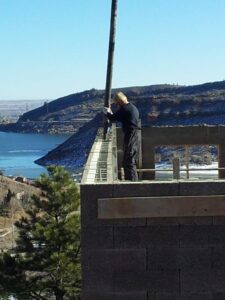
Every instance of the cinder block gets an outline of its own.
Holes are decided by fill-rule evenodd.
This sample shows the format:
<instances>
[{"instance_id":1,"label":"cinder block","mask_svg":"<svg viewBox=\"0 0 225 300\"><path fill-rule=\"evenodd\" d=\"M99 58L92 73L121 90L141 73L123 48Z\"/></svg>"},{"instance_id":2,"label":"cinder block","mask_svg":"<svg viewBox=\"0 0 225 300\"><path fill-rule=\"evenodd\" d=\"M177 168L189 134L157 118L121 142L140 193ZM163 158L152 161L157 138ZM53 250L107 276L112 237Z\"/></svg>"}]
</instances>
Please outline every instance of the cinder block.
<instances>
[{"instance_id":1,"label":"cinder block","mask_svg":"<svg viewBox=\"0 0 225 300\"><path fill-rule=\"evenodd\" d=\"M178 218L177 220L178 224L183 225L212 225L213 223L213 217L208 217L202 216L204 217L200 216L202 217L186 217Z\"/></svg>"},{"instance_id":2,"label":"cinder block","mask_svg":"<svg viewBox=\"0 0 225 300\"><path fill-rule=\"evenodd\" d=\"M146 233L147 227L115 227L114 230L114 244L115 248L133 248L133 249L146 247Z\"/></svg>"},{"instance_id":3,"label":"cinder block","mask_svg":"<svg viewBox=\"0 0 225 300\"><path fill-rule=\"evenodd\" d=\"M99 250L87 251L86 256L85 254L86 259L85 263L87 266L87 271L97 271L106 272L110 271L112 272L116 271L117 272L121 271L134 272L139 272L146 271L146 249L119 249L121 250L113 249L108 249L106 250Z\"/></svg>"},{"instance_id":4,"label":"cinder block","mask_svg":"<svg viewBox=\"0 0 225 300\"><path fill-rule=\"evenodd\" d=\"M198 270L198 271L207 269L206 270L210 269L211 265L211 248L208 246L204 247L184 248L180 248L178 254L179 252L179 268L182 270Z\"/></svg>"},{"instance_id":5,"label":"cinder block","mask_svg":"<svg viewBox=\"0 0 225 300\"><path fill-rule=\"evenodd\" d=\"M113 272L113 263L114 265L113 255L110 253L114 250L107 250L109 249L101 250L103 249L91 250L85 249L82 254L83 256L83 262L82 266L86 273L87 272Z\"/></svg>"},{"instance_id":6,"label":"cinder block","mask_svg":"<svg viewBox=\"0 0 225 300\"><path fill-rule=\"evenodd\" d=\"M180 299L181 300L212 300L212 295L209 291L209 293L198 293L192 294L194 293L186 294L181 294ZM218 300L220 299L216 299L214 300Z\"/></svg>"},{"instance_id":7,"label":"cinder block","mask_svg":"<svg viewBox=\"0 0 225 300\"><path fill-rule=\"evenodd\" d=\"M112 220L99 220L97 217L97 199L102 198L112 197L113 193L113 185L107 184L96 184L94 185L82 185L81 188L81 226L83 227L94 226L113 226L113 224Z\"/></svg>"},{"instance_id":8,"label":"cinder block","mask_svg":"<svg viewBox=\"0 0 225 300\"><path fill-rule=\"evenodd\" d=\"M116 248L142 248L147 246L152 247L163 245L179 246L179 227L171 226L153 226L149 227L136 227L134 228L130 227L126 228L122 227L114 228L114 242Z\"/></svg>"},{"instance_id":9,"label":"cinder block","mask_svg":"<svg viewBox=\"0 0 225 300\"><path fill-rule=\"evenodd\" d=\"M147 226L146 237L146 242L147 246L151 247L162 246L179 246L179 227L177 226L149 226L148 228Z\"/></svg>"},{"instance_id":10,"label":"cinder block","mask_svg":"<svg viewBox=\"0 0 225 300\"><path fill-rule=\"evenodd\" d=\"M213 225L225 225L225 216L214 216L213 219Z\"/></svg>"},{"instance_id":11,"label":"cinder block","mask_svg":"<svg viewBox=\"0 0 225 300\"><path fill-rule=\"evenodd\" d=\"M179 224L179 219L174 217L166 217L162 218L148 218L147 221L147 226L178 226Z\"/></svg>"},{"instance_id":12,"label":"cinder block","mask_svg":"<svg viewBox=\"0 0 225 300\"><path fill-rule=\"evenodd\" d=\"M211 269L198 270L194 269L192 270L182 270L181 269L180 274L181 294L185 295L190 294L207 294L212 292L213 274L212 276Z\"/></svg>"},{"instance_id":13,"label":"cinder block","mask_svg":"<svg viewBox=\"0 0 225 300\"><path fill-rule=\"evenodd\" d=\"M113 197L140 197L167 196L178 195L178 183L170 182L160 182L152 181L154 182L132 183L123 183L115 185L113 189Z\"/></svg>"},{"instance_id":14,"label":"cinder block","mask_svg":"<svg viewBox=\"0 0 225 300\"><path fill-rule=\"evenodd\" d=\"M113 228L111 227L107 227L101 226L103 227L82 227L81 230L81 243L82 251L85 249L100 249L113 248Z\"/></svg>"},{"instance_id":15,"label":"cinder block","mask_svg":"<svg viewBox=\"0 0 225 300\"><path fill-rule=\"evenodd\" d=\"M212 274L212 278L211 285L214 293L218 293L225 294L225 269L213 269L211 273Z\"/></svg>"},{"instance_id":16,"label":"cinder block","mask_svg":"<svg viewBox=\"0 0 225 300\"><path fill-rule=\"evenodd\" d=\"M83 291L81 299L84 300L115 300L114 293L110 292L105 292L101 291L97 292L93 290L91 291Z\"/></svg>"},{"instance_id":17,"label":"cinder block","mask_svg":"<svg viewBox=\"0 0 225 300\"><path fill-rule=\"evenodd\" d=\"M135 291L135 292L119 293L115 293L114 298L115 296L114 300L148 300L147 293L147 291Z\"/></svg>"},{"instance_id":18,"label":"cinder block","mask_svg":"<svg viewBox=\"0 0 225 300\"><path fill-rule=\"evenodd\" d=\"M211 250L209 247L205 248L200 247L190 248L166 247L158 247L156 248L152 248L148 249L148 269L151 270L153 269L158 270L164 270L195 269L199 270L211 267Z\"/></svg>"},{"instance_id":19,"label":"cinder block","mask_svg":"<svg viewBox=\"0 0 225 300\"><path fill-rule=\"evenodd\" d=\"M180 296L179 293L175 294L176 293L168 294L159 293L155 294L152 294L154 295L150 294L148 296L148 300L180 300Z\"/></svg>"},{"instance_id":20,"label":"cinder block","mask_svg":"<svg viewBox=\"0 0 225 300\"><path fill-rule=\"evenodd\" d=\"M212 262L211 262L212 264L212 268L215 269L224 269L225 271L225 248L223 247L213 247L212 250L212 260L211 258Z\"/></svg>"},{"instance_id":21,"label":"cinder block","mask_svg":"<svg viewBox=\"0 0 225 300\"><path fill-rule=\"evenodd\" d=\"M219 293L215 292L214 294L213 292L212 298L209 300L213 299L211 300L224 300L225 298L225 293Z\"/></svg>"},{"instance_id":22,"label":"cinder block","mask_svg":"<svg viewBox=\"0 0 225 300\"><path fill-rule=\"evenodd\" d=\"M147 291L136 291L138 292L126 293L103 293L92 293L94 292L85 293L82 298L84 300L149 300L147 295Z\"/></svg>"},{"instance_id":23,"label":"cinder block","mask_svg":"<svg viewBox=\"0 0 225 300\"><path fill-rule=\"evenodd\" d=\"M225 225L219 225L215 226L212 226L210 231L209 232L209 242L212 246L217 247L224 246L225 248Z\"/></svg>"},{"instance_id":24,"label":"cinder block","mask_svg":"<svg viewBox=\"0 0 225 300\"><path fill-rule=\"evenodd\" d=\"M175 294L179 295L179 271L175 270L160 270L158 271L148 271L147 276L147 285L149 294L157 293L160 294L169 294L173 295Z\"/></svg>"},{"instance_id":25,"label":"cinder block","mask_svg":"<svg viewBox=\"0 0 225 300\"><path fill-rule=\"evenodd\" d=\"M190 182L180 182L179 196L180 195L196 196L199 195L224 195L225 187L225 182L217 181L201 181L194 182L188 181Z\"/></svg>"},{"instance_id":26,"label":"cinder block","mask_svg":"<svg viewBox=\"0 0 225 300\"><path fill-rule=\"evenodd\" d=\"M113 226L116 227L143 227L147 226L147 219L145 218L135 218L133 219L117 219L113 220Z\"/></svg>"},{"instance_id":27,"label":"cinder block","mask_svg":"<svg viewBox=\"0 0 225 300\"><path fill-rule=\"evenodd\" d=\"M156 247L152 248L149 248L148 251L148 260L147 258L148 264L148 270L165 270L165 272L170 269L174 270L179 269L179 248L177 247Z\"/></svg>"},{"instance_id":28,"label":"cinder block","mask_svg":"<svg viewBox=\"0 0 225 300\"><path fill-rule=\"evenodd\" d=\"M180 231L179 235L180 239L180 246L183 247L191 247L200 246L204 247L209 245L209 239L210 231L213 226L198 226L192 225L190 226L180 226Z\"/></svg>"},{"instance_id":29,"label":"cinder block","mask_svg":"<svg viewBox=\"0 0 225 300\"><path fill-rule=\"evenodd\" d=\"M82 281L82 288L83 290L86 294L93 293L93 292L97 294L102 293L103 295L107 293L112 293L114 292L113 288L114 288L113 282L114 284L113 277L113 272L86 272L83 274Z\"/></svg>"},{"instance_id":30,"label":"cinder block","mask_svg":"<svg viewBox=\"0 0 225 300\"><path fill-rule=\"evenodd\" d=\"M115 272L115 278L114 276L115 282L115 289L116 293L123 292L123 293L127 292L131 293L142 290L146 290L147 282L147 275L146 271L144 272L139 272L133 271L135 272Z\"/></svg>"}]
</instances>

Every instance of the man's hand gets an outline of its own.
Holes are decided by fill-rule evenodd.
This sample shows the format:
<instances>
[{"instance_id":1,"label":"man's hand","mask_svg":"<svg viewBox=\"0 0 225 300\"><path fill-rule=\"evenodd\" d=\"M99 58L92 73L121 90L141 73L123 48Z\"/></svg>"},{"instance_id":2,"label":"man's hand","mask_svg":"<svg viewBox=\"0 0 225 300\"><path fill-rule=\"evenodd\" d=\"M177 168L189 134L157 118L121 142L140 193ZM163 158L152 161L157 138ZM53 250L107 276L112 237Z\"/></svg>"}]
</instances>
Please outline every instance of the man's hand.
<instances>
[{"instance_id":1,"label":"man's hand","mask_svg":"<svg viewBox=\"0 0 225 300\"><path fill-rule=\"evenodd\" d=\"M111 108L107 107L105 107L103 108L103 112L106 116L107 114L108 113L112 114L112 112Z\"/></svg>"}]
</instances>

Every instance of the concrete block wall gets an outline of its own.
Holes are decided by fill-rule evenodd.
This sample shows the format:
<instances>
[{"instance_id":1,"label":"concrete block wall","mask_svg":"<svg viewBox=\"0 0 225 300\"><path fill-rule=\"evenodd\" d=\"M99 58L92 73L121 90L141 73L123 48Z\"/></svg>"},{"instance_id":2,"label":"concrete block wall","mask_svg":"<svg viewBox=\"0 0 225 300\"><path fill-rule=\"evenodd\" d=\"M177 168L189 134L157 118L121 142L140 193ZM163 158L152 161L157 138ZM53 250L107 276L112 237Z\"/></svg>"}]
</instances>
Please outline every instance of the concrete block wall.
<instances>
[{"instance_id":1,"label":"concrete block wall","mask_svg":"<svg viewBox=\"0 0 225 300\"><path fill-rule=\"evenodd\" d=\"M138 197L174 195L223 195L225 191L225 182L152 182L108 184L81 185L82 265L83 287L83 300L90 300L134 300L220 300L225 299L225 217L193 217L171 218L149 218L114 220L98 220L97 215L97 199L111 197Z\"/></svg>"}]
</instances>

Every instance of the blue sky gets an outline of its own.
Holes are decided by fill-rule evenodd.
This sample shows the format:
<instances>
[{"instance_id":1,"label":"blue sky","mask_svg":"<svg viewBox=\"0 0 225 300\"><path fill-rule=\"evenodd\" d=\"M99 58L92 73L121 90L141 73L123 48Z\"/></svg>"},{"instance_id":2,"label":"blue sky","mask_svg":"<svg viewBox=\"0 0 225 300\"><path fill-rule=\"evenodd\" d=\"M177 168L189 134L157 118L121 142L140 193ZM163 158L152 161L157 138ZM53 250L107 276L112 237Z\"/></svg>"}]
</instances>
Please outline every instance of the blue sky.
<instances>
[{"instance_id":1,"label":"blue sky","mask_svg":"<svg viewBox=\"0 0 225 300\"><path fill-rule=\"evenodd\" d=\"M111 0L0 0L0 28L1 44L0 67L0 100L29 99L53 99L73 93L93 88L104 89L105 84L109 31ZM186 85L225 80L225 0L118 0L118 10L113 79L113 87L138 86L165 83Z\"/></svg>"}]
</instances>

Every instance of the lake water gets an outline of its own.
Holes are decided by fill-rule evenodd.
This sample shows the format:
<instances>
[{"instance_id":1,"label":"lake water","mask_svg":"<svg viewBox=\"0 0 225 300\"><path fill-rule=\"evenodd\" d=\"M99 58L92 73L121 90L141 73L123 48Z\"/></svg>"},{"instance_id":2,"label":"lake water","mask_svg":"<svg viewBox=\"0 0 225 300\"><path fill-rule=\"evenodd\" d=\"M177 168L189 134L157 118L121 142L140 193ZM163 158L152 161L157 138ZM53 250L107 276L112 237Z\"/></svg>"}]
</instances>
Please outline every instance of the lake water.
<instances>
[{"instance_id":1,"label":"lake water","mask_svg":"<svg viewBox=\"0 0 225 300\"><path fill-rule=\"evenodd\" d=\"M4 170L3 171L5 175L19 175L34 179L38 177L42 173L46 172L46 169L34 163L35 160L41 157L46 154L51 150L63 142L68 139L69 135L60 135L38 134L32 134L10 133L0 132L0 170Z\"/></svg>"}]
</instances>

